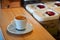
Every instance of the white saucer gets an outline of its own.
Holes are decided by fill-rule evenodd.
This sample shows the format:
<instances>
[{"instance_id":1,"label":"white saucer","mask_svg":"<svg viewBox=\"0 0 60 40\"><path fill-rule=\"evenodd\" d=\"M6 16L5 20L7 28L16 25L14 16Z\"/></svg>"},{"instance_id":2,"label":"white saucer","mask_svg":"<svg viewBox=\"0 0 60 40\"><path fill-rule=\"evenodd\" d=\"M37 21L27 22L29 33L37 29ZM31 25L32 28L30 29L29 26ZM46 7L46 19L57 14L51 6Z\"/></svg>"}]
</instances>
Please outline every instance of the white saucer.
<instances>
[{"instance_id":1,"label":"white saucer","mask_svg":"<svg viewBox=\"0 0 60 40\"><path fill-rule=\"evenodd\" d=\"M31 32L33 29L31 24L27 23L26 29L22 31L20 31L16 30L16 26L13 20L8 26L7 29L8 32L14 34L25 34Z\"/></svg>"}]
</instances>

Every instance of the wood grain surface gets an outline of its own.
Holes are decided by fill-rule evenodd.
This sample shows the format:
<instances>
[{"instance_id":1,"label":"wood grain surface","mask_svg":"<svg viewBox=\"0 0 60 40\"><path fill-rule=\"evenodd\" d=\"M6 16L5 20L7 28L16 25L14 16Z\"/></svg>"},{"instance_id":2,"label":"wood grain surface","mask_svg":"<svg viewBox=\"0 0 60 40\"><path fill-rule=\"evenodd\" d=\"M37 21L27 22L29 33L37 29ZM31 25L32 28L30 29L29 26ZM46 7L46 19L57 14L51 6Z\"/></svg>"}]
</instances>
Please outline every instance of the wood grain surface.
<instances>
[{"instance_id":1,"label":"wood grain surface","mask_svg":"<svg viewBox=\"0 0 60 40\"><path fill-rule=\"evenodd\" d=\"M4 38L7 40L57 40L51 36L46 29L42 28L44 27L38 23L28 12L26 12L24 8L20 7L21 8L12 8L6 9L2 9L1 13L2 12L1 14L0 12L1 17L0 15L0 22L2 27L1 27L3 32ZM33 31L29 33L22 35L14 35L7 32L7 27L10 23L13 19L14 21L14 17L19 15L25 15L27 18L28 23L31 23L33 28Z\"/></svg>"}]
</instances>

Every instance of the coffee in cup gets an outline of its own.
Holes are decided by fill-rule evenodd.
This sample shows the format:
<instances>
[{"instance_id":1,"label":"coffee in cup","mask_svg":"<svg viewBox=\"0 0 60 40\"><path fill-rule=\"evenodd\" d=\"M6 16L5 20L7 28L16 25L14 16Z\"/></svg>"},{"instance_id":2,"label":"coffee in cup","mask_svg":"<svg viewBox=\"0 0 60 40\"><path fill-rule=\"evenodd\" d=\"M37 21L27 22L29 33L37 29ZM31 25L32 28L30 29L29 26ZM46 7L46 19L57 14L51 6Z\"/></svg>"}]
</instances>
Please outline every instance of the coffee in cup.
<instances>
[{"instance_id":1,"label":"coffee in cup","mask_svg":"<svg viewBox=\"0 0 60 40\"><path fill-rule=\"evenodd\" d=\"M13 19L15 20L16 28L18 30L25 30L27 22L27 20L25 16L17 16Z\"/></svg>"}]
</instances>

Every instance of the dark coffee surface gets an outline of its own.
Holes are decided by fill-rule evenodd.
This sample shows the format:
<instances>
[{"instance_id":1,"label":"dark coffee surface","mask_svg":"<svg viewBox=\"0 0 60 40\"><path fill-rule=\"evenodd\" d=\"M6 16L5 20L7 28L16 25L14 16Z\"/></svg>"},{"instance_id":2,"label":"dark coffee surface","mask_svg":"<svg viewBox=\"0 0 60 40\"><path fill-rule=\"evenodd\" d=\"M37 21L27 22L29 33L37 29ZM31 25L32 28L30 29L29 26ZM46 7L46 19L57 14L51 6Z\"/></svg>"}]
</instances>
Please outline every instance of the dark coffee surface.
<instances>
[{"instance_id":1,"label":"dark coffee surface","mask_svg":"<svg viewBox=\"0 0 60 40\"><path fill-rule=\"evenodd\" d=\"M25 20L27 18L23 16L17 16L16 19L19 20Z\"/></svg>"}]
</instances>

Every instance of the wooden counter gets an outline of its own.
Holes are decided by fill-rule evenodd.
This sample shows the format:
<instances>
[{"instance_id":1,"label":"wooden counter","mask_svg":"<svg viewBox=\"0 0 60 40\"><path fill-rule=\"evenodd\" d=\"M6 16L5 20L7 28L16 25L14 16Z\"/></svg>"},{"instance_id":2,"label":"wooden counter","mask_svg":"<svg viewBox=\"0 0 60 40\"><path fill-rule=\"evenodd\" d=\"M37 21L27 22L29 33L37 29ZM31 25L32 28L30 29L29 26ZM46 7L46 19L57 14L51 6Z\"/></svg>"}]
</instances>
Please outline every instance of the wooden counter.
<instances>
[{"instance_id":1,"label":"wooden counter","mask_svg":"<svg viewBox=\"0 0 60 40\"><path fill-rule=\"evenodd\" d=\"M24 8L20 7L22 8L14 8L6 9L2 9L2 15L0 12L1 17L0 15L1 19L0 17L0 21L2 28L1 26L5 39L8 40L57 40L51 36L47 31L47 30L43 28L43 26L38 23L31 15L24 10ZM10 25L10 23L14 18L16 16L20 15L23 14L27 16L28 23L31 23L33 28L33 31L27 34L21 35L15 35L7 33L7 29L6 29L8 25L9 23Z\"/></svg>"}]
</instances>

